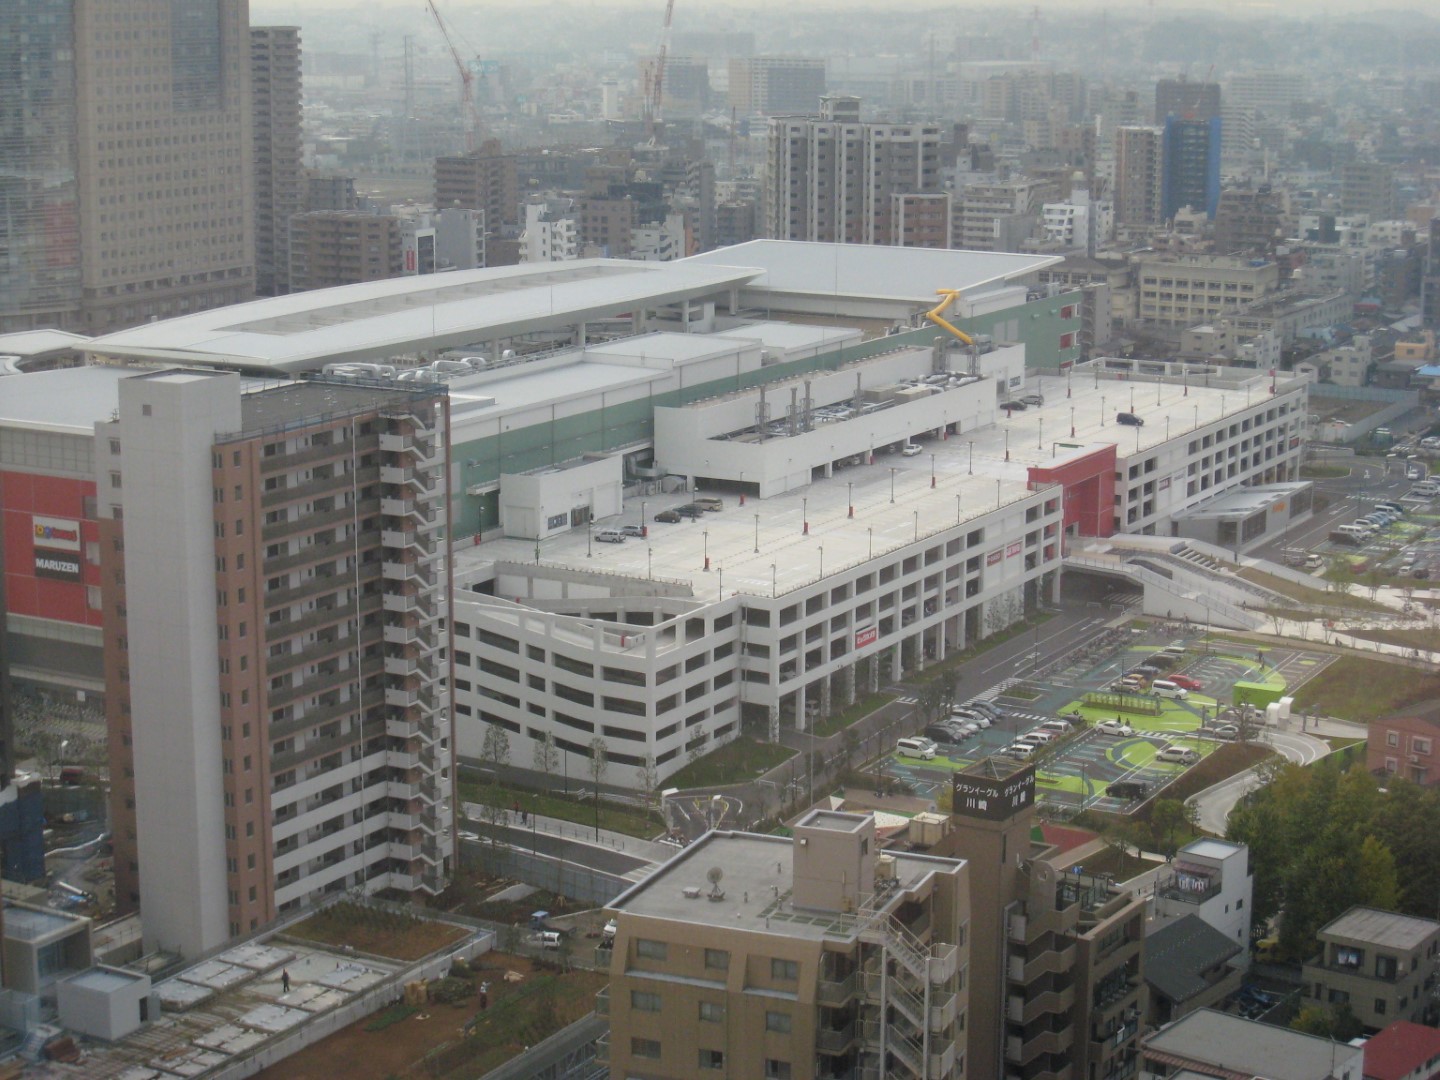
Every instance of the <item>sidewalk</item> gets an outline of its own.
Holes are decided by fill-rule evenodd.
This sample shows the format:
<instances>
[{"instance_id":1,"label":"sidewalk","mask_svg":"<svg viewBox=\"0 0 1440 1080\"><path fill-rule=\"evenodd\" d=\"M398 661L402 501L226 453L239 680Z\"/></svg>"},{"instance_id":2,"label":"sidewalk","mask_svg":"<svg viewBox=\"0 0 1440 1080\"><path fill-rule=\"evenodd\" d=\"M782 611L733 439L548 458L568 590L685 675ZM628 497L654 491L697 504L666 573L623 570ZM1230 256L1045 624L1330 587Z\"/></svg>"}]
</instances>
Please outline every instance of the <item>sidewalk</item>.
<instances>
[{"instance_id":1,"label":"sidewalk","mask_svg":"<svg viewBox=\"0 0 1440 1080\"><path fill-rule=\"evenodd\" d=\"M512 811L506 811L506 818L499 823L513 828L561 838L571 841L621 851L649 861L664 861L673 856L679 849L672 846L610 830L594 828L577 822L525 813L524 820ZM466 819L471 822L484 822L481 804L462 802L461 806Z\"/></svg>"}]
</instances>

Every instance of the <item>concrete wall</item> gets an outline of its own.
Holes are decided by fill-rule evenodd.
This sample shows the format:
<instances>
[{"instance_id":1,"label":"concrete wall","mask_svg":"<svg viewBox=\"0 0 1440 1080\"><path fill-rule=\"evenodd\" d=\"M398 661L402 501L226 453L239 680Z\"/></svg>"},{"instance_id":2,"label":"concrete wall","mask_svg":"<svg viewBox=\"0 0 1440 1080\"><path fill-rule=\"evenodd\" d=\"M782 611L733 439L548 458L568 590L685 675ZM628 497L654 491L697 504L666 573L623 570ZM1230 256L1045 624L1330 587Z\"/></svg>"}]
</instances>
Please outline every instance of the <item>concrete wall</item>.
<instances>
[{"instance_id":1,"label":"concrete wall","mask_svg":"<svg viewBox=\"0 0 1440 1080\"><path fill-rule=\"evenodd\" d=\"M108 1041L119 1040L142 1026L142 1007L145 1022L157 1019L160 1012L159 1000L151 1001L151 981L148 976L102 967L97 967L88 972L60 981L57 985L58 1009L62 1025L68 1029ZM115 985L108 989L87 984L94 971L110 976Z\"/></svg>"},{"instance_id":2,"label":"concrete wall","mask_svg":"<svg viewBox=\"0 0 1440 1080\"><path fill-rule=\"evenodd\" d=\"M588 510L586 520L619 514L622 509L623 479L622 459L617 456L537 473L502 475L500 497L502 527L506 536L537 540L583 526L572 524L572 511Z\"/></svg>"}]
</instances>

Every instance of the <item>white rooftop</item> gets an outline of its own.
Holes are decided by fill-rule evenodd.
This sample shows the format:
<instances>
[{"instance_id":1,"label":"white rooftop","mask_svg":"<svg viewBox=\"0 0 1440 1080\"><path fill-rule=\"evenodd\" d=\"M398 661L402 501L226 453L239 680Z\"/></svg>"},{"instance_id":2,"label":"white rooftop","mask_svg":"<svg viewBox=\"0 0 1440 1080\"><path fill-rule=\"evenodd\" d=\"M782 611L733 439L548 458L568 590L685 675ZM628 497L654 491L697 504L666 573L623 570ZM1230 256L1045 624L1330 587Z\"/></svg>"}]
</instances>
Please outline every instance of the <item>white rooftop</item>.
<instances>
[{"instance_id":1,"label":"white rooftop","mask_svg":"<svg viewBox=\"0 0 1440 1080\"><path fill-rule=\"evenodd\" d=\"M23 331L0 335L0 355L16 355L25 357L79 347L90 339L80 335L53 329Z\"/></svg>"},{"instance_id":2,"label":"white rooftop","mask_svg":"<svg viewBox=\"0 0 1440 1080\"><path fill-rule=\"evenodd\" d=\"M129 369L106 366L88 366L36 372L7 377L0 386L0 427L4 427L93 436L94 423L109 419L118 406L118 381L143 373L143 369Z\"/></svg>"},{"instance_id":3,"label":"white rooftop","mask_svg":"<svg viewBox=\"0 0 1440 1080\"><path fill-rule=\"evenodd\" d=\"M997 287L1061 262L1064 257L946 249L757 240L683 259L677 265L758 267L763 272L745 287L752 290L823 295L861 296L935 304L937 289L957 289L963 293Z\"/></svg>"},{"instance_id":4,"label":"white rooftop","mask_svg":"<svg viewBox=\"0 0 1440 1080\"><path fill-rule=\"evenodd\" d=\"M274 297L143 325L93 339L85 348L100 356L263 368L289 372L315 369L330 361L388 358L403 353L461 347L626 313L639 306L657 306L739 285L759 271L732 265L590 259L557 264L514 266L395 278Z\"/></svg>"}]
</instances>

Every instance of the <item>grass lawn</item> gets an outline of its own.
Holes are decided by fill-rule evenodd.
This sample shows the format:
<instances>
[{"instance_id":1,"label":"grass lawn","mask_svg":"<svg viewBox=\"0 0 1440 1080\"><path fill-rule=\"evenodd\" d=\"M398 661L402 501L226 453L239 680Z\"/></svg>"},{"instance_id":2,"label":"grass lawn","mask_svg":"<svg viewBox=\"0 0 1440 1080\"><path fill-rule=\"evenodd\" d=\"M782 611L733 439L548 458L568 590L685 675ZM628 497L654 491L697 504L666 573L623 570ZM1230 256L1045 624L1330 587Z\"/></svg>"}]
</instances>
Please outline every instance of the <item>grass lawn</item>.
<instances>
[{"instance_id":1,"label":"grass lawn","mask_svg":"<svg viewBox=\"0 0 1440 1080\"><path fill-rule=\"evenodd\" d=\"M1346 477L1352 472L1348 466L1311 464L1302 466L1300 470L1300 478L1305 479L1328 479Z\"/></svg>"},{"instance_id":2,"label":"grass lawn","mask_svg":"<svg viewBox=\"0 0 1440 1080\"><path fill-rule=\"evenodd\" d=\"M870 713L892 701L892 696L880 693L858 696L855 705L846 707L826 718L817 720L812 725L813 734L821 738L828 738L848 727Z\"/></svg>"},{"instance_id":3,"label":"grass lawn","mask_svg":"<svg viewBox=\"0 0 1440 1080\"><path fill-rule=\"evenodd\" d=\"M1295 696L1295 707L1299 709L1312 708L1327 715L1358 722L1366 722L1440 696L1440 676L1367 657L1341 656L1301 685Z\"/></svg>"},{"instance_id":4,"label":"grass lawn","mask_svg":"<svg viewBox=\"0 0 1440 1080\"><path fill-rule=\"evenodd\" d=\"M1238 576L1303 604L1314 606L1326 606L1353 610L1390 611L1385 606L1361 596L1349 595L1308 587L1281 577L1247 566L1238 572Z\"/></svg>"},{"instance_id":5,"label":"grass lawn","mask_svg":"<svg viewBox=\"0 0 1440 1080\"><path fill-rule=\"evenodd\" d=\"M320 911L285 931L285 935L331 947L351 946L358 951L405 961L417 960L467 936L468 931L456 926L342 901Z\"/></svg>"},{"instance_id":6,"label":"grass lawn","mask_svg":"<svg viewBox=\"0 0 1440 1080\"><path fill-rule=\"evenodd\" d=\"M542 794L523 789L493 784L479 784L462 780L457 783L461 801L509 809L517 803L527 812L586 825L595 824L594 802L560 794ZM600 806L599 827L643 838L652 838L664 831L663 821L658 814L646 814L640 809L603 801ZM578 788L585 782L572 777L573 785Z\"/></svg>"},{"instance_id":7,"label":"grass lawn","mask_svg":"<svg viewBox=\"0 0 1440 1080\"><path fill-rule=\"evenodd\" d=\"M776 744L760 742L748 736L741 736L695 762L690 763L667 779L666 786L683 789L710 787L744 782L759 776L793 757L797 751Z\"/></svg>"},{"instance_id":8,"label":"grass lawn","mask_svg":"<svg viewBox=\"0 0 1440 1080\"><path fill-rule=\"evenodd\" d=\"M1440 650L1440 629L1428 628L1386 629L1366 629L1345 630L1344 633L1362 639L1431 651Z\"/></svg>"}]
</instances>

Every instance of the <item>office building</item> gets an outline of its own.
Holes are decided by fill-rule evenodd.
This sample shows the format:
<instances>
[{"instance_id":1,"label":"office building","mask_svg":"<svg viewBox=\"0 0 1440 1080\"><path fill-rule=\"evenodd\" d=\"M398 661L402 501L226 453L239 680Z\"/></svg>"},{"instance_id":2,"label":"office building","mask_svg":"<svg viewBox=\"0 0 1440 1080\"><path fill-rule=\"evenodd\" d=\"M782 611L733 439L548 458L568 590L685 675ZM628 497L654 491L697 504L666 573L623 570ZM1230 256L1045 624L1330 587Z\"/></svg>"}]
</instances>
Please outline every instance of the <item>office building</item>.
<instances>
[{"instance_id":1,"label":"office building","mask_svg":"<svg viewBox=\"0 0 1440 1080\"><path fill-rule=\"evenodd\" d=\"M251 27L250 53L254 135L256 292L264 297L289 292L289 217L304 211L306 190L302 165L300 32L298 27Z\"/></svg>"},{"instance_id":2,"label":"office building","mask_svg":"<svg viewBox=\"0 0 1440 1080\"><path fill-rule=\"evenodd\" d=\"M714 831L606 906L617 924L608 985L599 1006L611 1018L607 1052L612 1075L683 1078L712 1075L742 1080L833 1080L855 1076L948 1080L967 1076L967 959L972 938L966 865L962 860L879 850L873 816L814 810L795 825L793 838Z\"/></svg>"},{"instance_id":3,"label":"office building","mask_svg":"<svg viewBox=\"0 0 1440 1080\"><path fill-rule=\"evenodd\" d=\"M729 91L729 106L738 115L810 114L826 91L826 74L824 60L792 57L760 56L732 56L728 61Z\"/></svg>"},{"instance_id":4,"label":"office building","mask_svg":"<svg viewBox=\"0 0 1440 1080\"><path fill-rule=\"evenodd\" d=\"M1158 1079L1222 1075L1233 1080L1363 1080L1363 1048L1206 1008L1195 1011L1147 1036L1144 1043L1144 1075Z\"/></svg>"},{"instance_id":5,"label":"office building","mask_svg":"<svg viewBox=\"0 0 1440 1080\"><path fill-rule=\"evenodd\" d=\"M1050 1075L1067 1080L1122 1074L1138 1066L1140 1025L1146 1009L1144 930L1145 901L1062 862L1058 850L1032 838L1035 817L1035 767L992 757L954 775L951 830L930 848L930 853L963 859L969 869L971 917L969 1063L972 1075L985 1077Z\"/></svg>"},{"instance_id":6,"label":"office building","mask_svg":"<svg viewBox=\"0 0 1440 1080\"><path fill-rule=\"evenodd\" d=\"M10 253L0 268L0 332L52 327L95 333L248 299L253 294L254 264L249 33L245 0L221 0L201 6L142 0L116 5L93 0L14 0L0 12L0 40L19 43L0 64L0 99L26 119L4 126L0 171L6 191L6 211L0 215L0 248Z\"/></svg>"},{"instance_id":7,"label":"office building","mask_svg":"<svg viewBox=\"0 0 1440 1080\"><path fill-rule=\"evenodd\" d=\"M1155 125L1164 125L1169 117L1207 121L1221 117L1221 93L1219 84L1207 82L1193 82L1182 76L1174 79L1161 79L1156 83L1154 121Z\"/></svg>"},{"instance_id":8,"label":"office building","mask_svg":"<svg viewBox=\"0 0 1440 1080\"><path fill-rule=\"evenodd\" d=\"M1214 218L1220 194L1221 122L1218 116L1208 120L1182 118L1171 116L1165 120L1163 140L1162 218L1169 222L1185 207Z\"/></svg>"},{"instance_id":9,"label":"office building","mask_svg":"<svg viewBox=\"0 0 1440 1080\"><path fill-rule=\"evenodd\" d=\"M1440 976L1440 922L1367 907L1354 907L1328 924L1316 934L1321 949L1302 969L1302 993L1312 1001L1331 1007L1345 1004L1367 1030L1373 1032L1399 1019L1434 1025L1440 1017L1440 1006L1431 992Z\"/></svg>"},{"instance_id":10,"label":"office building","mask_svg":"<svg viewBox=\"0 0 1440 1080\"><path fill-rule=\"evenodd\" d=\"M289 220L289 273L290 291L298 292L390 278L406 272L404 225L397 217L354 211L346 212L314 211L292 216Z\"/></svg>"},{"instance_id":11,"label":"office building","mask_svg":"<svg viewBox=\"0 0 1440 1080\"><path fill-rule=\"evenodd\" d=\"M1214 218L1214 249L1217 254L1241 255L1248 254L1270 255L1282 234L1287 199L1283 192L1274 189L1268 184L1226 188L1220 193Z\"/></svg>"},{"instance_id":12,"label":"office building","mask_svg":"<svg viewBox=\"0 0 1440 1080\"><path fill-rule=\"evenodd\" d=\"M1225 106L1233 105L1253 109L1271 119L1284 120L1289 118L1291 108L1295 103L1304 101L1309 94L1308 81L1305 75L1298 72L1262 71L1231 74L1225 85L1224 98Z\"/></svg>"},{"instance_id":13,"label":"office building","mask_svg":"<svg viewBox=\"0 0 1440 1080\"><path fill-rule=\"evenodd\" d=\"M940 171L941 127L936 124L869 124L859 122L859 98L830 96L821 101L819 117L774 117L769 121L765 199L767 234L774 239L891 245L904 239L896 228L894 196L943 194Z\"/></svg>"},{"instance_id":14,"label":"office building","mask_svg":"<svg viewBox=\"0 0 1440 1080\"><path fill-rule=\"evenodd\" d=\"M1230 256L1189 255L1179 256L1153 255L1139 258L1138 285L1139 292L1138 315L1141 320L1169 326L1188 326L1215 321L1226 315L1232 315L1274 294L1279 284L1279 268L1274 262L1249 260Z\"/></svg>"},{"instance_id":15,"label":"office building","mask_svg":"<svg viewBox=\"0 0 1440 1080\"><path fill-rule=\"evenodd\" d=\"M1156 127L1120 127L1115 131L1114 176L1113 188L1116 226L1143 227L1158 226L1163 219L1164 168L1164 129Z\"/></svg>"},{"instance_id":16,"label":"office building","mask_svg":"<svg viewBox=\"0 0 1440 1080\"><path fill-rule=\"evenodd\" d=\"M105 618L105 653L117 901L123 910L139 903L145 946L195 956L328 894L347 889L437 894L449 879L454 839L447 809L451 738L445 673L447 573L439 561L447 517L448 416L443 388L294 382L244 393L235 374L176 369L145 372L120 381L118 418L96 425L95 463Z\"/></svg>"}]
</instances>

